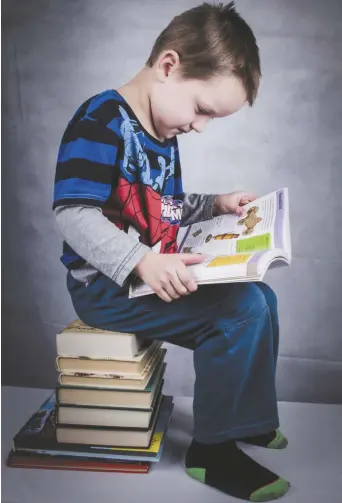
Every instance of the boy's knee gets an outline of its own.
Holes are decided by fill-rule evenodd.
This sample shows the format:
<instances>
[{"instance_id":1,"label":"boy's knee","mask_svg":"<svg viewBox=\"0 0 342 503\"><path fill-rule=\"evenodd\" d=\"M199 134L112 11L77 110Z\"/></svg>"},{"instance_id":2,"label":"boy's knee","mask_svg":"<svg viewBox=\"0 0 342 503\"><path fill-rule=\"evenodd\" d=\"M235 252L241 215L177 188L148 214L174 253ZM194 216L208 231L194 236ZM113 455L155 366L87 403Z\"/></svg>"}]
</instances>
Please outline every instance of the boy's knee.
<instances>
[{"instance_id":1,"label":"boy's knee","mask_svg":"<svg viewBox=\"0 0 342 503\"><path fill-rule=\"evenodd\" d=\"M236 294L235 312L232 313L234 318L237 320L246 321L257 317L263 313L267 307L267 303L266 298L263 292L256 284L252 283L240 283L235 285L235 296Z\"/></svg>"},{"instance_id":2,"label":"boy's knee","mask_svg":"<svg viewBox=\"0 0 342 503\"><path fill-rule=\"evenodd\" d=\"M265 297L268 307L272 310L277 308L277 296L273 289L267 284L263 282L259 282L261 283L258 283L259 288L261 289Z\"/></svg>"},{"instance_id":3,"label":"boy's knee","mask_svg":"<svg viewBox=\"0 0 342 503\"><path fill-rule=\"evenodd\" d=\"M256 285L252 283L248 283L248 291L247 295L248 303L248 308L247 313L249 318L253 318L264 312L267 307L267 301L266 297L262 291Z\"/></svg>"}]
</instances>

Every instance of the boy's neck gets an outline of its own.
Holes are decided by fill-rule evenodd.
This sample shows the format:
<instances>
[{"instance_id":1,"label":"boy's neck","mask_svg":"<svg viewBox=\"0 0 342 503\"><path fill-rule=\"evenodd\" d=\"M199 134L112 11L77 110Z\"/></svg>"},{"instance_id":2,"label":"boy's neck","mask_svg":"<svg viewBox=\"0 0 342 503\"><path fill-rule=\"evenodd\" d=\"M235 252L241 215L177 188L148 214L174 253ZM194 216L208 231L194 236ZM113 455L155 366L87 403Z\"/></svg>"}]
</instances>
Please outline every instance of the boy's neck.
<instances>
[{"instance_id":1,"label":"boy's neck","mask_svg":"<svg viewBox=\"0 0 342 503\"><path fill-rule=\"evenodd\" d=\"M165 139L159 137L155 129L151 112L150 97L152 82L152 74L151 69L145 66L134 78L116 90L123 97L132 109L144 128L153 136L162 142Z\"/></svg>"}]
</instances>

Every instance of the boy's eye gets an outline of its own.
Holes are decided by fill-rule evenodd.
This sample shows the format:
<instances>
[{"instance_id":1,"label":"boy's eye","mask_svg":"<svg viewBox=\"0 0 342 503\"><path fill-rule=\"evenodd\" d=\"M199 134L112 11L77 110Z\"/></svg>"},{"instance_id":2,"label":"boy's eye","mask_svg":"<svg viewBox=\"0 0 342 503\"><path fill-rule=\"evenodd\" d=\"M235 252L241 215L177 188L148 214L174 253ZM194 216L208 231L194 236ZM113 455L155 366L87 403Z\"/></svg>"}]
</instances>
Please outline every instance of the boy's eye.
<instances>
[{"instance_id":1,"label":"boy's eye","mask_svg":"<svg viewBox=\"0 0 342 503\"><path fill-rule=\"evenodd\" d=\"M197 113L202 114L208 115L208 112L201 107L198 107L197 112Z\"/></svg>"}]
</instances>

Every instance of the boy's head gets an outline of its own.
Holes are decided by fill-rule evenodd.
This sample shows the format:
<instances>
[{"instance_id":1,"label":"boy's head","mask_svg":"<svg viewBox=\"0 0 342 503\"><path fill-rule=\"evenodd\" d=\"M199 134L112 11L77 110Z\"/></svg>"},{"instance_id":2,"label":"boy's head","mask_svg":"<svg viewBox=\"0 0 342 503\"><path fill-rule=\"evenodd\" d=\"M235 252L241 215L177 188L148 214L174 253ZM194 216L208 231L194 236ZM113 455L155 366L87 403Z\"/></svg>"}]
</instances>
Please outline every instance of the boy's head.
<instances>
[{"instance_id":1,"label":"boy's head","mask_svg":"<svg viewBox=\"0 0 342 503\"><path fill-rule=\"evenodd\" d=\"M227 5L206 3L177 15L158 37L146 64L152 74L152 83L150 91L151 112L155 129L162 138L170 138L176 134L193 130L201 132L208 120L229 115L237 111L247 102L252 106L257 93L261 74L258 45L251 29L235 10L234 1Z\"/></svg>"}]
</instances>

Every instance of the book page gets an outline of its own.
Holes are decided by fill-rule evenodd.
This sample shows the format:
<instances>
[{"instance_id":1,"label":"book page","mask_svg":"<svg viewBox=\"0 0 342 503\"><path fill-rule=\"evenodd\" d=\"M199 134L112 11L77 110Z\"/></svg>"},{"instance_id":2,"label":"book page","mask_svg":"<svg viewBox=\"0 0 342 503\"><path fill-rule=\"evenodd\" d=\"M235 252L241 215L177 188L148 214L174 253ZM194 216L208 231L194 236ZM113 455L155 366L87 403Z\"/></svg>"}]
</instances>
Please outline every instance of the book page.
<instances>
[{"instance_id":1,"label":"book page","mask_svg":"<svg viewBox=\"0 0 342 503\"><path fill-rule=\"evenodd\" d=\"M184 253L203 253L211 255L228 256L243 253L252 253L265 250L284 247L283 233L285 205L287 198L287 189L281 189L256 200L244 206L244 216L229 214L216 217L211 220L197 223L182 229L178 236L179 252Z\"/></svg>"},{"instance_id":2,"label":"book page","mask_svg":"<svg viewBox=\"0 0 342 503\"><path fill-rule=\"evenodd\" d=\"M206 282L246 281L247 279L255 276L255 280L259 279L257 275L263 275L268 267L268 260L272 255L286 258L289 264L291 258L288 189L284 188L271 193L244 206L244 213L241 217L233 214L224 215L188 226L180 228L177 239L179 253L202 253L209 256L202 263L188 266L194 279L199 283ZM151 294L151 289L146 285L138 282L130 287L130 297L134 297Z\"/></svg>"},{"instance_id":3,"label":"book page","mask_svg":"<svg viewBox=\"0 0 342 503\"><path fill-rule=\"evenodd\" d=\"M248 273L247 267L254 254L252 253L240 253L242 254L230 255L220 255L199 264L196 264L188 267L191 272L192 277L198 282L214 280L219 280L225 278L237 278L246 277Z\"/></svg>"}]
</instances>

